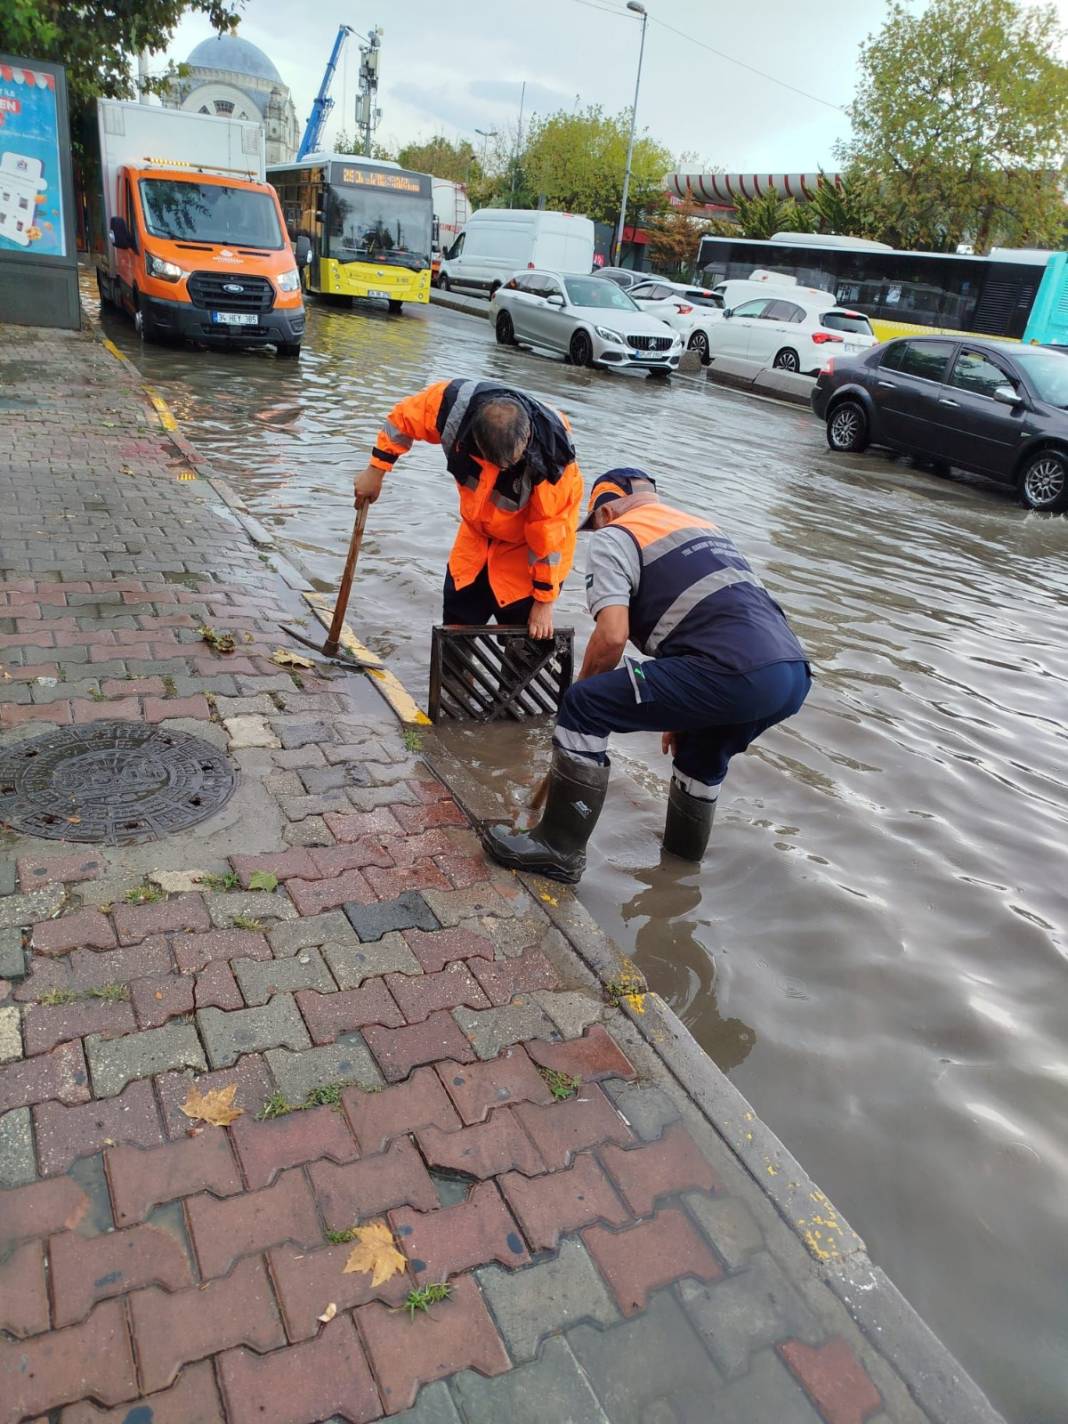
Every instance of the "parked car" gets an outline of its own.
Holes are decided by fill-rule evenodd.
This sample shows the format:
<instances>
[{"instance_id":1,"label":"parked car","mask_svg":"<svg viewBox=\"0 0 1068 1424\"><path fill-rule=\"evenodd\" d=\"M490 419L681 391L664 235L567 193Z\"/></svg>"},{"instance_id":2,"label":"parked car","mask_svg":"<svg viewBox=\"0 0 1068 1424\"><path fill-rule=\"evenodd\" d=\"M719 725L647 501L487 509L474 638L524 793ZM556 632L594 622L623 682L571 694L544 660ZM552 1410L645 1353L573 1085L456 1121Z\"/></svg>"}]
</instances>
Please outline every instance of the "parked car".
<instances>
[{"instance_id":1,"label":"parked car","mask_svg":"<svg viewBox=\"0 0 1068 1424\"><path fill-rule=\"evenodd\" d=\"M778 296L790 299L801 299L810 298L834 306L838 304L834 291L800 284L795 276L757 268L748 278L725 279L714 283L712 287L713 294L720 299L724 307L735 308L745 301L764 296Z\"/></svg>"},{"instance_id":2,"label":"parked car","mask_svg":"<svg viewBox=\"0 0 1068 1424\"><path fill-rule=\"evenodd\" d=\"M820 373L811 398L813 411L826 422L828 444L837 452L861 452L871 443L907 453L945 469L955 465L1014 486L1024 507L1056 513L1068 509L1068 356L1049 348L1020 346L986 339L931 336L898 339L848 359L832 354Z\"/></svg>"},{"instance_id":3,"label":"parked car","mask_svg":"<svg viewBox=\"0 0 1068 1424\"><path fill-rule=\"evenodd\" d=\"M708 328L722 319L724 307L722 300L711 289L655 278L631 288L629 294L645 311L658 316L683 335L689 349L697 351L706 365L709 359Z\"/></svg>"},{"instance_id":4,"label":"parked car","mask_svg":"<svg viewBox=\"0 0 1068 1424\"><path fill-rule=\"evenodd\" d=\"M541 270L518 273L495 292L490 310L498 343L506 345L527 344L565 355L576 365L642 369L665 378L677 367L683 347L682 339L659 319L643 313L622 289L601 277Z\"/></svg>"},{"instance_id":5,"label":"parked car","mask_svg":"<svg viewBox=\"0 0 1068 1424\"><path fill-rule=\"evenodd\" d=\"M857 312L834 306L831 298L825 295L820 300L773 295L744 302L738 307L725 309L721 320L709 326L706 332L709 356L713 359L724 356L758 361L786 371L813 374L818 372L829 347L841 348L843 354L853 354L876 344L877 340L866 317Z\"/></svg>"},{"instance_id":6,"label":"parked car","mask_svg":"<svg viewBox=\"0 0 1068 1424\"><path fill-rule=\"evenodd\" d=\"M602 267L594 270L593 275L603 277L613 282L625 291L628 291L634 286L647 280L651 274L630 269L611 267Z\"/></svg>"},{"instance_id":7,"label":"parked car","mask_svg":"<svg viewBox=\"0 0 1068 1424\"><path fill-rule=\"evenodd\" d=\"M519 269L549 269L570 272L590 272L594 251L594 225L588 217L544 210L482 209L473 214L443 256L437 285L443 290L464 288L491 295Z\"/></svg>"}]
</instances>

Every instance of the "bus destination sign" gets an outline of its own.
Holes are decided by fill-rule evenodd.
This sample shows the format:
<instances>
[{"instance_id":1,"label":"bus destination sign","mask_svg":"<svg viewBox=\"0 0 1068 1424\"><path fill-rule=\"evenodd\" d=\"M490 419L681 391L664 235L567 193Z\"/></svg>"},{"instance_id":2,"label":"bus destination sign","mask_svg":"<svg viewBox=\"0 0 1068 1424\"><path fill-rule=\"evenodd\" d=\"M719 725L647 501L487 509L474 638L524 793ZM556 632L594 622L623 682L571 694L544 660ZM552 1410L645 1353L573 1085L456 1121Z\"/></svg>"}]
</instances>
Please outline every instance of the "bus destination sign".
<instances>
[{"instance_id":1,"label":"bus destination sign","mask_svg":"<svg viewBox=\"0 0 1068 1424\"><path fill-rule=\"evenodd\" d=\"M334 181L340 181L343 185L375 189L383 191L420 195L426 191L419 176L407 173L382 169L367 169L345 166L335 165ZM340 166L340 176L336 171Z\"/></svg>"}]
</instances>

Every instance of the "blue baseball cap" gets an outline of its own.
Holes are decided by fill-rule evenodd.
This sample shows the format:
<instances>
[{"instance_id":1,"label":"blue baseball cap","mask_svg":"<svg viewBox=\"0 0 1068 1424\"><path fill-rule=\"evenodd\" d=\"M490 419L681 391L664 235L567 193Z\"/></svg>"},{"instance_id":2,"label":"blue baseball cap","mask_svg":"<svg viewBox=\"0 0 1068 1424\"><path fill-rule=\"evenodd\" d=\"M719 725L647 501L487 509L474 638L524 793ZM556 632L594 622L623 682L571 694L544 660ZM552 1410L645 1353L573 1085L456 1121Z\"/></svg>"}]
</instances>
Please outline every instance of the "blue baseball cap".
<instances>
[{"instance_id":1,"label":"blue baseball cap","mask_svg":"<svg viewBox=\"0 0 1068 1424\"><path fill-rule=\"evenodd\" d=\"M640 469L629 467L620 467L604 472L595 479L591 488L586 518L578 527L583 530L591 529L594 512L601 506L617 499L641 492L648 488L655 492L656 484L652 476Z\"/></svg>"}]
</instances>

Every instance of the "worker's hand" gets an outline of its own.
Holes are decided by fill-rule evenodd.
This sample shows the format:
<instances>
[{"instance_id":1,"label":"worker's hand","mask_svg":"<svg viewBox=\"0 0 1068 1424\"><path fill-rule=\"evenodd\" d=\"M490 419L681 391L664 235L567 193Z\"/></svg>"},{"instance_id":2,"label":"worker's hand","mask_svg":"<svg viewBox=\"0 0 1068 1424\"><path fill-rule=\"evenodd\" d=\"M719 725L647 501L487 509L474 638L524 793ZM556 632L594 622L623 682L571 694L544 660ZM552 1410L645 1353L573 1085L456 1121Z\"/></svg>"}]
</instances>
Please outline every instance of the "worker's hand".
<instances>
[{"instance_id":1,"label":"worker's hand","mask_svg":"<svg viewBox=\"0 0 1068 1424\"><path fill-rule=\"evenodd\" d=\"M372 504L377 501L381 492L384 475L383 471L369 464L366 468L354 478L354 505L358 509L365 504Z\"/></svg>"},{"instance_id":2,"label":"worker's hand","mask_svg":"<svg viewBox=\"0 0 1068 1424\"><path fill-rule=\"evenodd\" d=\"M553 634L553 603L534 601L528 619L528 634L532 639L545 640L551 638Z\"/></svg>"},{"instance_id":3,"label":"worker's hand","mask_svg":"<svg viewBox=\"0 0 1068 1424\"><path fill-rule=\"evenodd\" d=\"M673 757L677 755L678 741L678 732L663 732L661 740L662 753Z\"/></svg>"}]
</instances>

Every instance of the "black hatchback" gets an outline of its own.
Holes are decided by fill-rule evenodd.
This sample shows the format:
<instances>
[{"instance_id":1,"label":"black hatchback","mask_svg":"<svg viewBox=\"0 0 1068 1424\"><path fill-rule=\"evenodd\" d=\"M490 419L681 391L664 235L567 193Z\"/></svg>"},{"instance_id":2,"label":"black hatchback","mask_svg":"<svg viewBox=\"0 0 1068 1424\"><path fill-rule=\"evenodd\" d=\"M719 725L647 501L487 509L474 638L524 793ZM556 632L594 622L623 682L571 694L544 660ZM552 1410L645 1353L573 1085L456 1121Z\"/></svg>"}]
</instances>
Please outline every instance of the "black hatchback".
<instances>
[{"instance_id":1,"label":"black hatchback","mask_svg":"<svg viewBox=\"0 0 1068 1424\"><path fill-rule=\"evenodd\" d=\"M835 452L862 452L870 443L908 454L944 470L954 465L1013 486L1025 507L1054 513L1068 508L1068 355L1044 347L1015 345L986 339L946 336L918 336L892 340L851 358L830 357L819 375L810 400L815 414L826 421L828 443Z\"/></svg>"}]
</instances>

